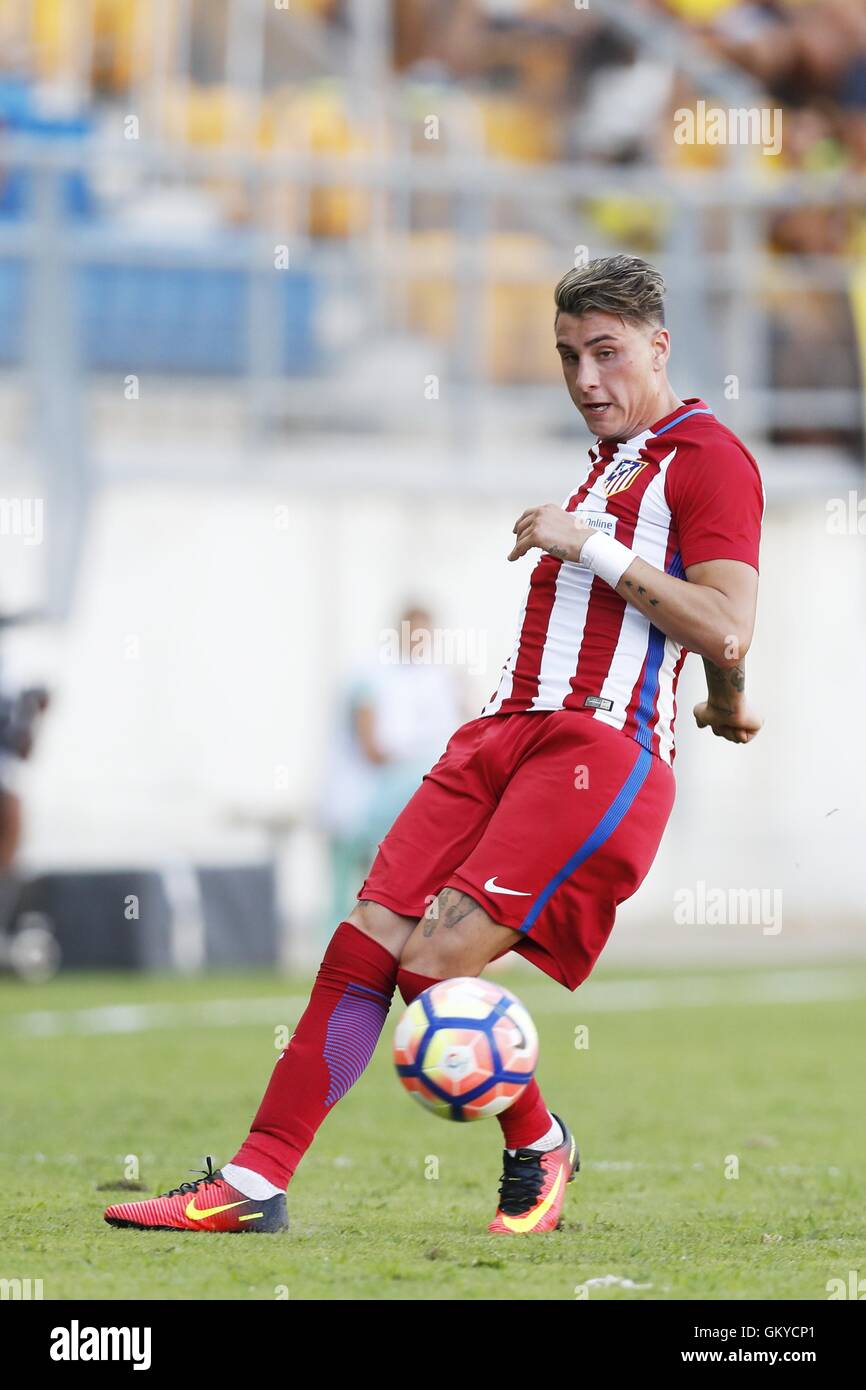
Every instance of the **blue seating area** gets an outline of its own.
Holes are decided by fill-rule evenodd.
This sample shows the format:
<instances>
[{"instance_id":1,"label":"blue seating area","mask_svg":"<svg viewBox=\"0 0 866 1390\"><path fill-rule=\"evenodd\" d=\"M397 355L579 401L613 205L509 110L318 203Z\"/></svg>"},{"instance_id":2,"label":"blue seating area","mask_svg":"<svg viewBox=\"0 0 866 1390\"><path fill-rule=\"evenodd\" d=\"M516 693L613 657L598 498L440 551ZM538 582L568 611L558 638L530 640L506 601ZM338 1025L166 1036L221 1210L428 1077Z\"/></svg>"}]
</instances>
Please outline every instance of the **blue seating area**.
<instances>
[{"instance_id":1,"label":"blue seating area","mask_svg":"<svg viewBox=\"0 0 866 1390\"><path fill-rule=\"evenodd\" d=\"M247 309L248 277L240 270L185 266L111 265L85 266L77 270L78 310L84 368L101 370L185 372L216 375L244 373L247 356ZM275 372L282 374L311 370L316 364L314 333L315 281L310 273L275 271L273 280L278 326ZM23 357L27 270L23 261L0 261L0 364L17 365Z\"/></svg>"},{"instance_id":2,"label":"blue seating area","mask_svg":"<svg viewBox=\"0 0 866 1390\"><path fill-rule=\"evenodd\" d=\"M247 316L248 276L239 270L188 266L169 267L140 265L89 266L80 271L79 298L83 350L86 366L98 369L177 371L208 374L242 374L247 358ZM314 360L313 327L314 285L312 275L296 272L275 272L272 280L278 326L276 371L283 374L310 368Z\"/></svg>"},{"instance_id":3,"label":"blue seating area","mask_svg":"<svg viewBox=\"0 0 866 1390\"><path fill-rule=\"evenodd\" d=\"M165 265L165 247L160 247L161 264L148 263L148 245L140 241L129 249L129 262L115 261L116 246L109 263L89 263L74 270L76 305L84 365L86 369L238 375L248 360L247 340L249 277L247 271L218 264L226 257L215 254L208 266L208 245L197 247L194 261L188 247L179 250L176 265ZM312 274L301 271L273 271L272 279L277 325L274 370L278 375L314 369L317 359L314 328L315 284ZM0 80L0 129L46 141L84 140L92 132L88 115L58 117L38 112L33 103L32 90L26 80L10 77ZM9 255L0 261L0 365L20 364L25 346L27 262ZM26 224L31 216L32 173L22 168L7 167L0 172L0 222ZM86 223L100 229L100 209L83 173L73 171L63 175L63 214L72 229ZM243 241L245 232L235 230L223 232L221 237ZM213 252L225 252L224 239ZM110 235L110 222L101 224Z\"/></svg>"},{"instance_id":4,"label":"blue seating area","mask_svg":"<svg viewBox=\"0 0 866 1390\"><path fill-rule=\"evenodd\" d=\"M25 136L46 142L82 141L91 133L93 126L92 118L85 113L66 115L42 112L35 103L31 84L24 78L5 76L0 81L0 129L14 135ZM12 167L3 169L0 181L0 219L24 219L29 214L32 180L28 170ZM72 218L84 218L92 215L94 208L93 198L84 176L75 170L63 175L63 201L65 216Z\"/></svg>"}]
</instances>

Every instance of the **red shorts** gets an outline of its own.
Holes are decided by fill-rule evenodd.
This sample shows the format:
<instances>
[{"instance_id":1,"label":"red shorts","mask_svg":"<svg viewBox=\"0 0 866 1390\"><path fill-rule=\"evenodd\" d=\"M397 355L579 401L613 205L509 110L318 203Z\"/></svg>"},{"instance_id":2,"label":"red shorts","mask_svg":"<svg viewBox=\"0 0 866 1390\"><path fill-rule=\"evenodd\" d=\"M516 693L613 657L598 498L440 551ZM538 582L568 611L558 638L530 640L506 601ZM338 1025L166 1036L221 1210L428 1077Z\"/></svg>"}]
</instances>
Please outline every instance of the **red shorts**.
<instances>
[{"instance_id":1,"label":"red shorts","mask_svg":"<svg viewBox=\"0 0 866 1390\"><path fill-rule=\"evenodd\" d=\"M385 837L358 897L375 901L400 914L419 918L442 888L451 887L471 895L496 922L521 933L513 948L572 991L589 975L613 925L616 906L635 892L652 864L673 804L675 785L672 768L628 736L578 711L526 711L479 717L461 726Z\"/></svg>"}]
</instances>

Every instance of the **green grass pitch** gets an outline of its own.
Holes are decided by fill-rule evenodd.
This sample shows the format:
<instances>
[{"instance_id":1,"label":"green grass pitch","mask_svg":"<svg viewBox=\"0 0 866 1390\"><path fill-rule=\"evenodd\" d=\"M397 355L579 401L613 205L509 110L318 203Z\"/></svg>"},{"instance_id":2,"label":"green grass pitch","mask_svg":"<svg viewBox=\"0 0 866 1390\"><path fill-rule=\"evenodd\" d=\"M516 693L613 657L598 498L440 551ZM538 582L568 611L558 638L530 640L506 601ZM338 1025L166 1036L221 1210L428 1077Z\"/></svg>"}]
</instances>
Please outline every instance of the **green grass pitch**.
<instances>
[{"instance_id":1,"label":"green grass pitch","mask_svg":"<svg viewBox=\"0 0 866 1390\"><path fill-rule=\"evenodd\" d=\"M427 1115L401 1090L390 1061L390 1041L401 1006L396 1001L370 1069L327 1118L289 1190L290 1232L284 1236L143 1233L111 1229L102 1222L102 1208L118 1198L127 1155L138 1157L143 1196L179 1185L207 1154L224 1163L242 1139L275 1059L274 1028L296 1023L311 982L262 974L183 978L68 976L38 987L0 981L3 1087L0 1114L0 1279L41 1279L44 1299L553 1299L826 1299L828 1280L866 1277L863 1212L864 1168L863 1037L866 1032L866 966L686 973L598 971L573 995L531 970L495 976L525 999L541 1037L540 1083L550 1106L567 1117L581 1146L583 1169L568 1191L561 1230L541 1237L490 1237L501 1159L501 1135L495 1120L459 1126Z\"/></svg>"}]
</instances>

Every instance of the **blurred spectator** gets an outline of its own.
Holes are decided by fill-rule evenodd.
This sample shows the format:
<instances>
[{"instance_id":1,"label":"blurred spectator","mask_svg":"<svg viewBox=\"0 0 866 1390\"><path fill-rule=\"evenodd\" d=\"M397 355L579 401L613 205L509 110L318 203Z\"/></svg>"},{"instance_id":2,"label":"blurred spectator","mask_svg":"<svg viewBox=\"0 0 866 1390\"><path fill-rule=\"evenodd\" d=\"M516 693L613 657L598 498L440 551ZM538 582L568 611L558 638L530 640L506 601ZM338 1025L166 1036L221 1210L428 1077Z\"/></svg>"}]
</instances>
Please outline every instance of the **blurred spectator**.
<instances>
[{"instance_id":1,"label":"blurred spectator","mask_svg":"<svg viewBox=\"0 0 866 1390\"><path fill-rule=\"evenodd\" d=\"M21 838L21 802L15 786L17 764L31 755L36 723L48 704L48 694L42 687L33 687L13 695L0 690L0 875L6 875L12 869Z\"/></svg>"},{"instance_id":2,"label":"blurred spectator","mask_svg":"<svg viewBox=\"0 0 866 1390\"><path fill-rule=\"evenodd\" d=\"M458 671L437 659L436 632L430 612L413 605L404 612L397 629L383 633L378 660L368 662L351 680L338 717L324 780L319 822L329 835L332 873L332 902L328 907L328 921L341 920L354 903L354 896L369 867L378 844L427 771L440 756L456 726L465 718Z\"/></svg>"},{"instance_id":3,"label":"blurred spectator","mask_svg":"<svg viewBox=\"0 0 866 1390\"><path fill-rule=\"evenodd\" d=\"M810 110L818 119L812 130L812 142L798 140L796 164L807 168L811 145L826 138L822 125L827 119L834 125L836 137L854 163L860 165L859 117L866 108L866 8L860 0L765 0L758 3L738 3L724 7L699 29L717 55L738 65L757 79L770 95L791 111ZM786 142L786 158L790 161L794 151ZM676 7L676 0L667 0L667 8Z\"/></svg>"}]
</instances>

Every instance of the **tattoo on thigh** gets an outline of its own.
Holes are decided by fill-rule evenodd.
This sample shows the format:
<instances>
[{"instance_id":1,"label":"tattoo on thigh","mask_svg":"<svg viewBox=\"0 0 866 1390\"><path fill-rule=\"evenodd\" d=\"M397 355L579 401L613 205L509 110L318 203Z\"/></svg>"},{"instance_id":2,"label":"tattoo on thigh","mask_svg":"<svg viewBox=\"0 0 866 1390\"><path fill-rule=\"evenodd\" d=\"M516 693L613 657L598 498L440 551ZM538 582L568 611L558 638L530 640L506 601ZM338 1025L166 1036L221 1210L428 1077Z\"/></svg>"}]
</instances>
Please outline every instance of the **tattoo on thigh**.
<instances>
[{"instance_id":1,"label":"tattoo on thigh","mask_svg":"<svg viewBox=\"0 0 866 1390\"><path fill-rule=\"evenodd\" d=\"M430 937L434 932L439 922L447 928L453 928L480 905L467 894L446 887L429 906L424 916L423 936Z\"/></svg>"}]
</instances>

